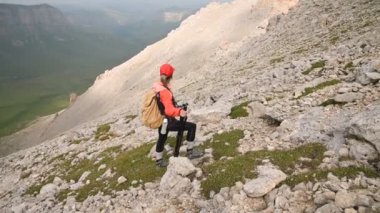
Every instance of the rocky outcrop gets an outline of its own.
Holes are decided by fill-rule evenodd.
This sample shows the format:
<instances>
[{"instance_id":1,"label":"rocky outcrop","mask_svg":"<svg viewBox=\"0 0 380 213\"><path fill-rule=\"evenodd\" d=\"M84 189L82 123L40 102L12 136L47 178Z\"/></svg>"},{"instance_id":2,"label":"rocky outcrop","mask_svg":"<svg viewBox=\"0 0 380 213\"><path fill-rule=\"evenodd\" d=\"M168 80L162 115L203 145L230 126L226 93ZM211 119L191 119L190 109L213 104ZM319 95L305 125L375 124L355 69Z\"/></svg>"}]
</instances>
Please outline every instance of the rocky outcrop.
<instances>
[{"instance_id":1,"label":"rocky outcrop","mask_svg":"<svg viewBox=\"0 0 380 213\"><path fill-rule=\"evenodd\" d=\"M380 154L380 104L375 104L371 106L370 106L364 111L358 114L351 120L350 125L349 133L354 136L358 138L366 141L373 145L377 150Z\"/></svg>"}]
</instances>

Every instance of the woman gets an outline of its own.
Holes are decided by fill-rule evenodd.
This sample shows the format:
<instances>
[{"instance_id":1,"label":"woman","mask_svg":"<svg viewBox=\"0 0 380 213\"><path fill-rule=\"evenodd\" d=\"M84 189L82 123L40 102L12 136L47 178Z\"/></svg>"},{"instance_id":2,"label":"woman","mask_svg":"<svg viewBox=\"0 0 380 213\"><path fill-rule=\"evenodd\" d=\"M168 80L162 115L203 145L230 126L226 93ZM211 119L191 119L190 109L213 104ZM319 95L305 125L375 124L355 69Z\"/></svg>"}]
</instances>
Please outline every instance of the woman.
<instances>
[{"instance_id":1,"label":"woman","mask_svg":"<svg viewBox=\"0 0 380 213\"><path fill-rule=\"evenodd\" d=\"M171 91L170 81L172 78L175 69L169 64L163 64L160 68L160 82L155 83L153 86L153 90L157 93L158 101L158 105L162 114L164 115L167 120L167 127L165 122L158 130L159 137L156 146L156 164L161 167L165 167L169 164L163 160L163 155L164 147L167 137L169 131L178 131L180 128L180 123L175 117L181 116L182 117L187 117L187 112L181 108L177 106ZM203 156L203 153L198 151L194 148L194 142L196 131L196 123L186 122L184 130L187 131L187 154L188 158L192 159L197 158Z\"/></svg>"}]
</instances>

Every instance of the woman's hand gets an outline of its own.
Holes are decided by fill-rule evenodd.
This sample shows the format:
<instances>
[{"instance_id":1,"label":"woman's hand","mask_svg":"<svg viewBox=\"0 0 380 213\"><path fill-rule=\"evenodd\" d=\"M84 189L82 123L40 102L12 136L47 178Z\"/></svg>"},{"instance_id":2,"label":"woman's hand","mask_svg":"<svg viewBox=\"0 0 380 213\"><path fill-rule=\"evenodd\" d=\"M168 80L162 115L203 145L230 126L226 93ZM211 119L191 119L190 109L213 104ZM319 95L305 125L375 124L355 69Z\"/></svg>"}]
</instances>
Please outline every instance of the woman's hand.
<instances>
[{"instance_id":1,"label":"woman's hand","mask_svg":"<svg viewBox=\"0 0 380 213\"><path fill-rule=\"evenodd\" d=\"M182 117L186 117L187 115L187 111L183 110L180 111L180 116Z\"/></svg>"}]
</instances>

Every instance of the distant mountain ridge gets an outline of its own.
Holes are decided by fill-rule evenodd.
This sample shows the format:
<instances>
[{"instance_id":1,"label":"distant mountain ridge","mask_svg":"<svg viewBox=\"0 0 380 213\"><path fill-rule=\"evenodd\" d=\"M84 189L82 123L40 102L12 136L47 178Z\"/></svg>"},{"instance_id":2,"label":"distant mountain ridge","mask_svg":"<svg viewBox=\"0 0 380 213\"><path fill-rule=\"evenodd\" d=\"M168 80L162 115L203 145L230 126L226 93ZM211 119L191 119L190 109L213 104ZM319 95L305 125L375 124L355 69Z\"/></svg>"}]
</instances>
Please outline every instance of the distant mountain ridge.
<instances>
[{"instance_id":1,"label":"distant mountain ridge","mask_svg":"<svg viewBox=\"0 0 380 213\"><path fill-rule=\"evenodd\" d=\"M0 4L0 39L38 39L42 34L59 35L66 30L69 24L64 14L59 10L47 4L35 5L30 6L7 4Z\"/></svg>"}]
</instances>

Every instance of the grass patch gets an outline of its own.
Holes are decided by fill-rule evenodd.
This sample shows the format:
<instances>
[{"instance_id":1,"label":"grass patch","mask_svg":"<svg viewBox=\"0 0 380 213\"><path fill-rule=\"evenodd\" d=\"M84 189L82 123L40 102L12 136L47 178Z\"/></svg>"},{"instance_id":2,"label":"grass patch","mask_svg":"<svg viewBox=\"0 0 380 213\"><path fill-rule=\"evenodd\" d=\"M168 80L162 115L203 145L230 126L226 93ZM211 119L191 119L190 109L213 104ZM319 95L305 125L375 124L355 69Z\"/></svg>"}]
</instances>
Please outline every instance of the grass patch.
<instances>
[{"instance_id":1,"label":"grass patch","mask_svg":"<svg viewBox=\"0 0 380 213\"><path fill-rule=\"evenodd\" d=\"M325 88L326 87L335 85L341 83L341 81L336 79L332 80L331 80L321 83L314 87L309 87L305 88L305 89L299 97L295 99L298 99L302 97L306 96L319 90L321 90Z\"/></svg>"},{"instance_id":2,"label":"grass patch","mask_svg":"<svg viewBox=\"0 0 380 213\"><path fill-rule=\"evenodd\" d=\"M339 39L339 37L337 36L332 37L330 39L330 43L334 45L336 44Z\"/></svg>"},{"instance_id":3,"label":"grass patch","mask_svg":"<svg viewBox=\"0 0 380 213\"><path fill-rule=\"evenodd\" d=\"M305 75L311 74L310 73L310 72L317 68L324 68L325 66L325 61L323 60L316 62L312 64L310 68L309 68L303 72L301 73Z\"/></svg>"},{"instance_id":4,"label":"grass patch","mask_svg":"<svg viewBox=\"0 0 380 213\"><path fill-rule=\"evenodd\" d=\"M244 181L245 178L253 178L256 176L255 171L256 166L260 164L262 160L269 159L273 164L278 166L284 173L290 174L295 170L296 165L302 168L307 168L314 169L318 167L322 161L323 157L323 153L327 150L324 145L317 143L304 145L292 150L279 150L269 151L265 150L249 152L243 155L237 156L230 160L226 160L216 161L215 163L208 165L202 167L203 171L207 178L207 179L201 182L202 190L203 193L207 198L212 190L217 193L222 187L231 187L238 181ZM301 157L311 159L308 161L302 161Z\"/></svg>"},{"instance_id":5,"label":"grass patch","mask_svg":"<svg viewBox=\"0 0 380 213\"><path fill-rule=\"evenodd\" d=\"M47 184L50 183L52 183L54 179L54 176L52 175L44 179L43 180L41 183L32 185L32 186L27 189L23 195L30 195L35 196L39 194L42 187Z\"/></svg>"},{"instance_id":6,"label":"grass patch","mask_svg":"<svg viewBox=\"0 0 380 213\"><path fill-rule=\"evenodd\" d=\"M96 132L95 133L95 139L98 140L102 141L110 139L114 137L115 135L111 132L110 131L110 124L103 124L98 127Z\"/></svg>"},{"instance_id":7,"label":"grass patch","mask_svg":"<svg viewBox=\"0 0 380 213\"><path fill-rule=\"evenodd\" d=\"M213 150L213 156L215 160L219 160L222 156L233 157L234 157L239 154L238 153L237 149L239 145L238 141L244 137L244 132L241 130L234 130L232 131L214 135L213 139L207 141L203 144L202 148L212 148Z\"/></svg>"},{"instance_id":8,"label":"grass patch","mask_svg":"<svg viewBox=\"0 0 380 213\"><path fill-rule=\"evenodd\" d=\"M283 61L285 57L284 55L283 57L281 57L275 58L270 60L270 64L272 65Z\"/></svg>"},{"instance_id":9,"label":"grass patch","mask_svg":"<svg viewBox=\"0 0 380 213\"><path fill-rule=\"evenodd\" d=\"M273 97L265 97L265 100L268 102L274 99Z\"/></svg>"},{"instance_id":10,"label":"grass patch","mask_svg":"<svg viewBox=\"0 0 380 213\"><path fill-rule=\"evenodd\" d=\"M352 71L354 68L353 62L352 61L348 63L344 66L344 70L347 70Z\"/></svg>"},{"instance_id":11,"label":"grass patch","mask_svg":"<svg viewBox=\"0 0 380 213\"><path fill-rule=\"evenodd\" d=\"M292 54L299 54L307 51L307 49L301 48L299 49L298 49L291 53Z\"/></svg>"},{"instance_id":12,"label":"grass patch","mask_svg":"<svg viewBox=\"0 0 380 213\"><path fill-rule=\"evenodd\" d=\"M346 102L339 102L333 99L329 99L325 101L318 106L323 106L325 107L329 105L338 105L342 106L348 103Z\"/></svg>"},{"instance_id":13,"label":"grass patch","mask_svg":"<svg viewBox=\"0 0 380 213\"><path fill-rule=\"evenodd\" d=\"M78 139L70 141L70 144L79 144L86 141L90 140L90 138L81 138L83 139Z\"/></svg>"},{"instance_id":14,"label":"grass patch","mask_svg":"<svg viewBox=\"0 0 380 213\"><path fill-rule=\"evenodd\" d=\"M236 106L232 107L231 111L229 115L232 119L235 119L241 117L247 117L249 114L246 109L248 105L251 102L249 101L242 103Z\"/></svg>"},{"instance_id":15,"label":"grass patch","mask_svg":"<svg viewBox=\"0 0 380 213\"><path fill-rule=\"evenodd\" d=\"M60 175L56 175L67 181L73 180L77 181L85 171L91 172L86 179L91 182L75 191L67 190L61 192L57 195L57 199L62 200L66 199L68 194L75 195L77 201L81 202L91 195L95 195L99 192L102 192L106 194L112 194L113 192L127 189L131 186L134 179L143 183L152 182L163 175L166 169L157 168L155 164L148 156L148 154L153 144L149 143L150 144L145 144L135 149L124 152L121 151L121 146L111 147L99 154L98 159L94 160L88 160L86 159L81 161L75 165L71 165L71 161L65 161L56 168L60 168ZM102 178L101 177L108 169L112 169L113 176ZM117 179L121 176L127 177L127 181L121 184L118 184ZM103 164L107 165L105 169L98 171L99 166Z\"/></svg>"},{"instance_id":16,"label":"grass patch","mask_svg":"<svg viewBox=\"0 0 380 213\"><path fill-rule=\"evenodd\" d=\"M354 178L361 172L365 174L365 176L374 178L375 177L379 177L380 175L377 171L371 168L362 166L360 167L349 167L339 168L328 170L319 170L291 176L286 179L283 183L288 185L292 187L302 182L315 182L326 179L329 172L340 178L345 177L350 178Z\"/></svg>"}]
</instances>

